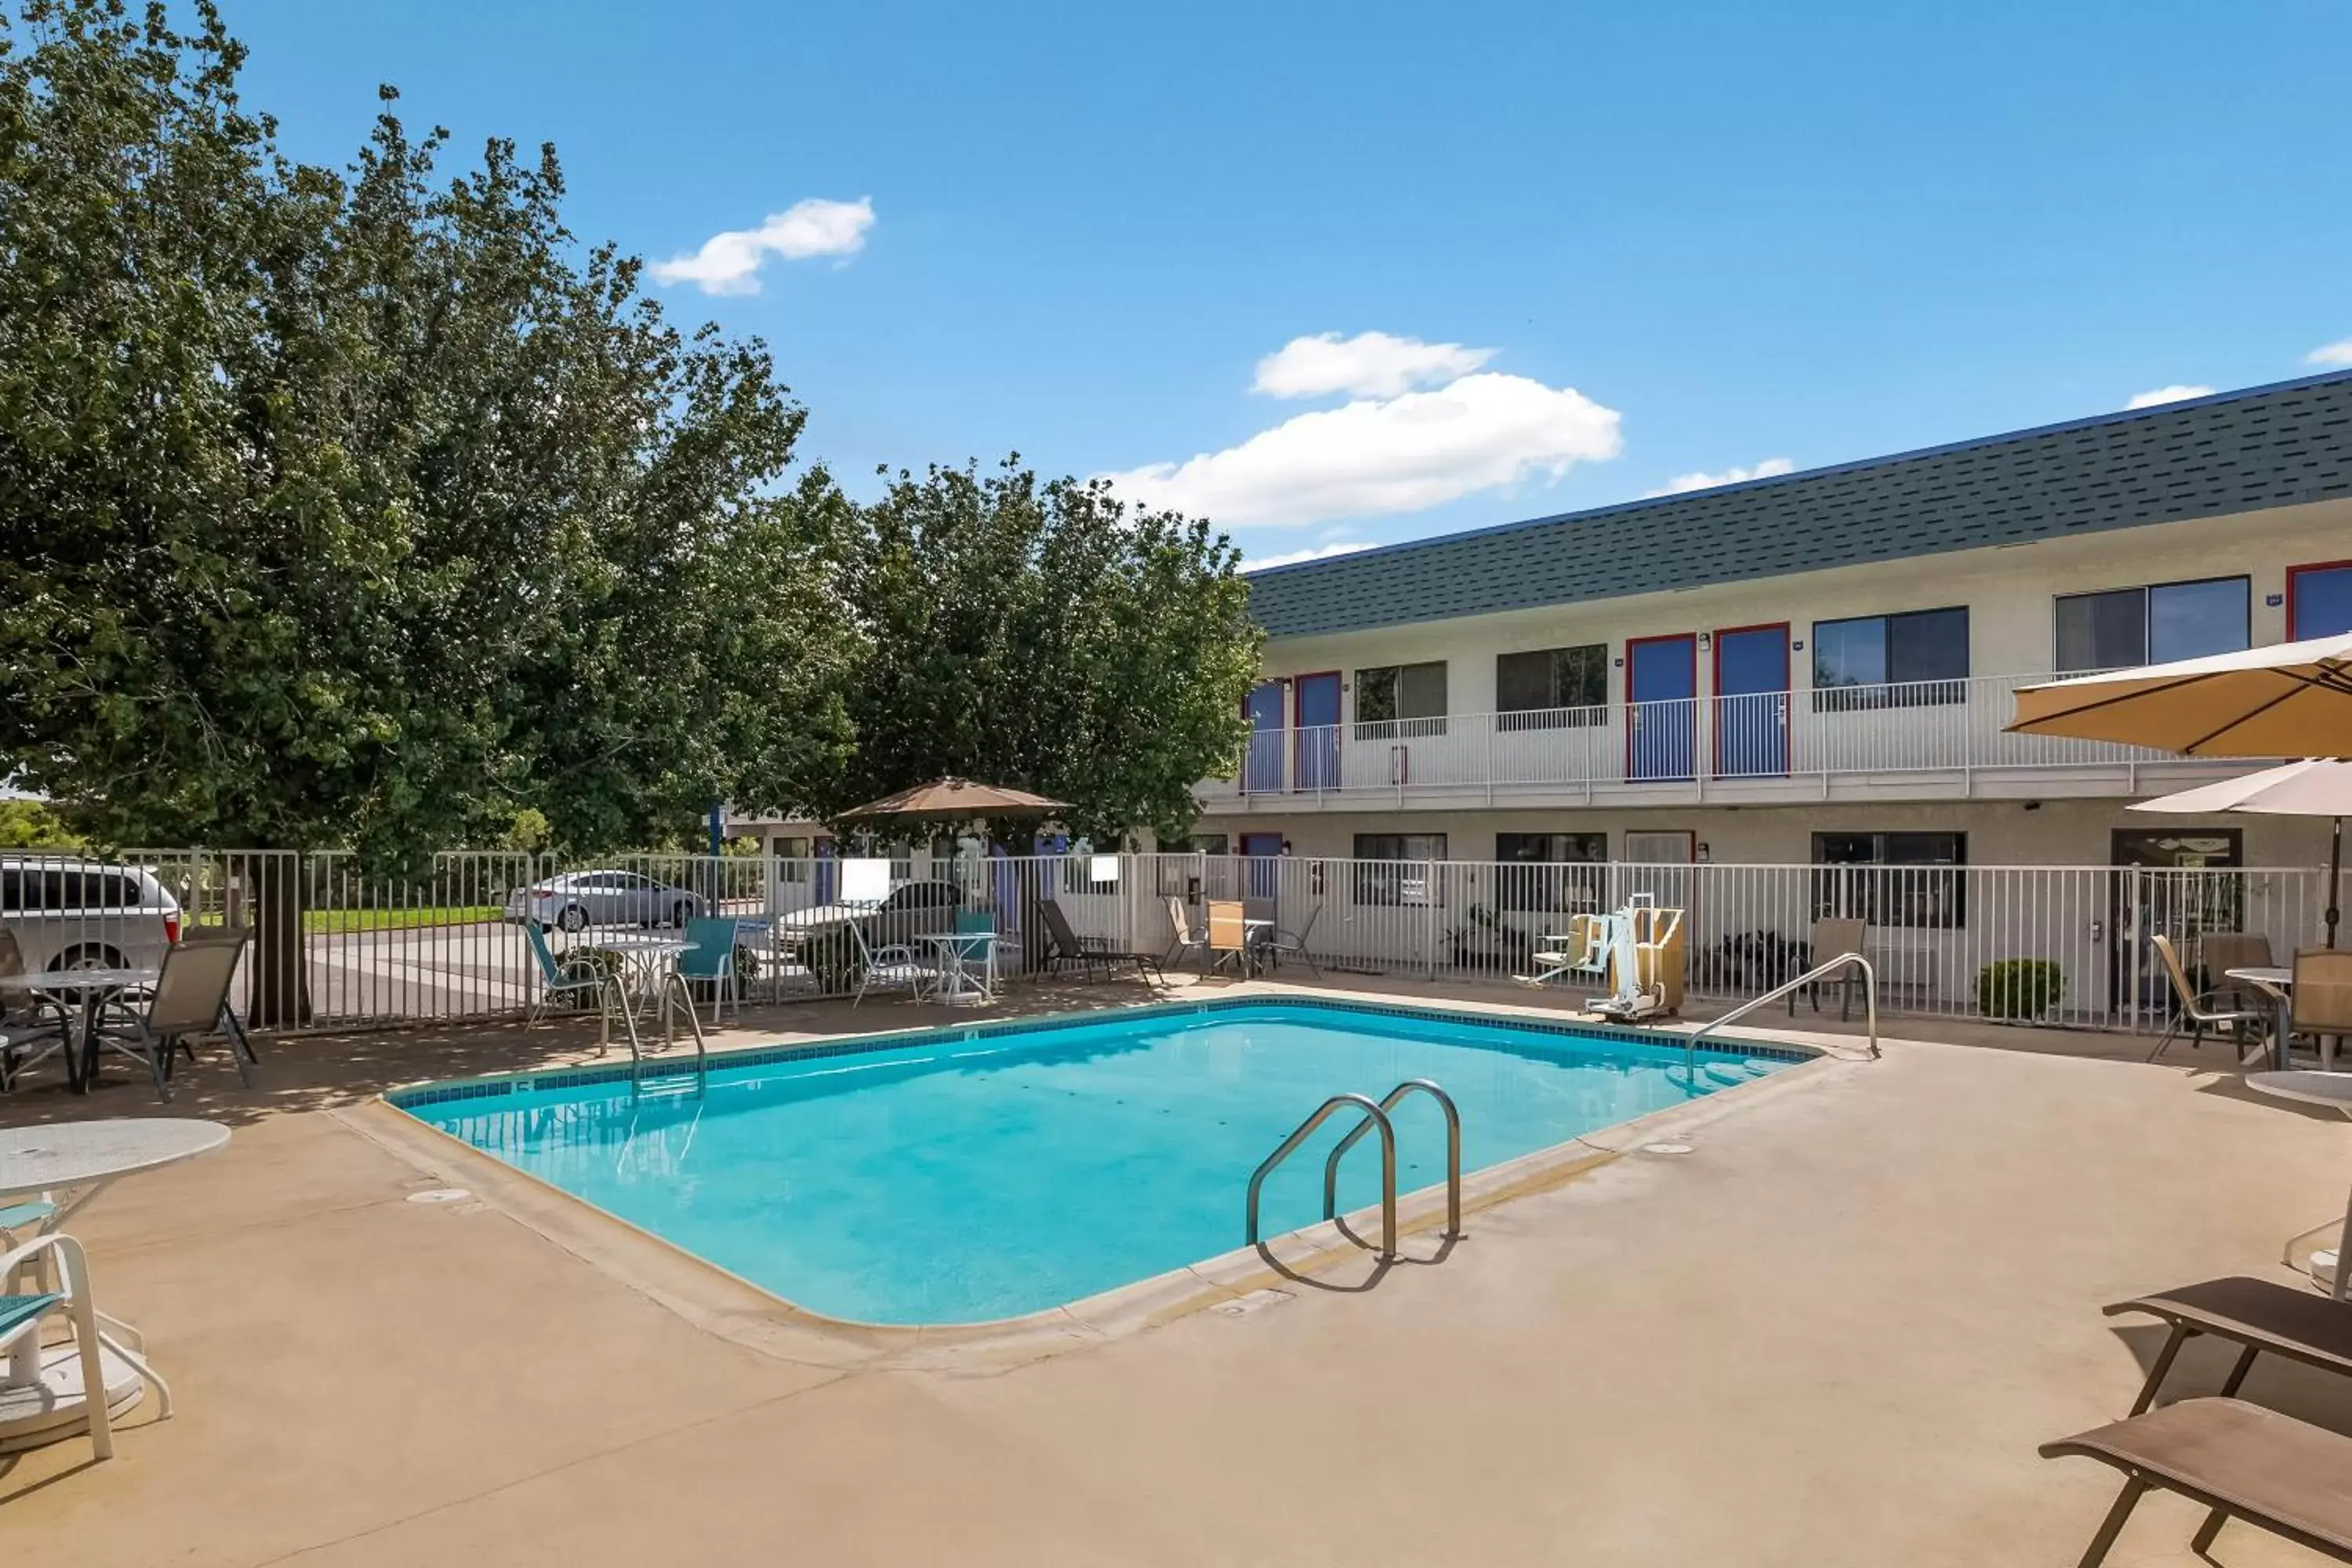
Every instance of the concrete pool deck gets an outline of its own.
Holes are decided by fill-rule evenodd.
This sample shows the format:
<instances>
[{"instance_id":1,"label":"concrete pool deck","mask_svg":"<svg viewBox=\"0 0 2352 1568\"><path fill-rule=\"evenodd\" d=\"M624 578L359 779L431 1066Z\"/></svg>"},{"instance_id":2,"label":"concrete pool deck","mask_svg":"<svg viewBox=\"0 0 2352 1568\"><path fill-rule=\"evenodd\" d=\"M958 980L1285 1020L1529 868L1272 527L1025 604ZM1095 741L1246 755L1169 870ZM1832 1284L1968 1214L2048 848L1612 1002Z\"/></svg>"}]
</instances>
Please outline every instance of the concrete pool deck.
<instances>
[{"instance_id":1,"label":"concrete pool deck","mask_svg":"<svg viewBox=\"0 0 2352 1568\"><path fill-rule=\"evenodd\" d=\"M1376 1279L1369 1259L1045 1358L905 1365L782 1332L753 1296L681 1303L582 1240L551 1236L502 1190L440 1205L404 1201L444 1179L380 1133L366 1102L389 1083L545 1065L576 1052L576 1034L508 1027L266 1044L261 1089L247 1095L215 1057L169 1109L237 1125L223 1154L121 1184L79 1215L102 1305L141 1325L180 1399L170 1423L132 1413L107 1465L69 1441L0 1469L0 1548L47 1564L794 1563L2073 1563L2115 1490L2104 1468L2035 1458L2034 1444L2121 1414L2160 1335L2098 1314L2104 1301L2222 1272L2280 1278L2279 1244L2338 1213L2352 1173L2352 1129L2243 1092L2212 1047L2144 1065L2145 1041L1952 1027L1933 1032L1982 1045L1894 1038L1885 1058L1739 1102L1685 1134L1689 1154L1631 1153L1476 1214L1442 1263L1428 1234ZM2352 1387L2265 1360L2246 1396L2352 1430ZM936 1022L936 1010L785 1008L730 1035L742 1042ZM2197 1511L2161 1496L2142 1504L2111 1563L2189 1564ZM0 1121L151 1113L153 1097L127 1079L85 1101L38 1089L0 1103ZM2213 1552L2231 1565L2319 1561L2236 1523ZM2183 1352L2179 1393L2210 1392L2227 1361L2204 1343ZM1075 987L1024 1008L1134 998L1129 987ZM1508 1004L1507 994L1409 988L1412 997Z\"/></svg>"}]
</instances>

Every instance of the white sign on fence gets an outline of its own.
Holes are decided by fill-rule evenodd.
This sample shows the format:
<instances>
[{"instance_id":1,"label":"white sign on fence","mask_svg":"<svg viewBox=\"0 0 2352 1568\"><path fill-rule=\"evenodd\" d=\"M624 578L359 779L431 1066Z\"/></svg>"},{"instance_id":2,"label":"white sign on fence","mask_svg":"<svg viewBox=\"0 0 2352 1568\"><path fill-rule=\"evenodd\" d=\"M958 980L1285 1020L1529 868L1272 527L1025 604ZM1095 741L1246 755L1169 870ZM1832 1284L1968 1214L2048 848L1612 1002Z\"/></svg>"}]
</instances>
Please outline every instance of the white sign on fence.
<instances>
[{"instance_id":1,"label":"white sign on fence","mask_svg":"<svg viewBox=\"0 0 2352 1568\"><path fill-rule=\"evenodd\" d=\"M887 899L890 890L890 860L887 858L851 858L841 861L839 901L845 904L880 903Z\"/></svg>"},{"instance_id":2,"label":"white sign on fence","mask_svg":"<svg viewBox=\"0 0 2352 1568\"><path fill-rule=\"evenodd\" d=\"M1121 857L1116 854L1098 854L1091 857L1089 877L1090 882L1098 887L1108 884L1115 884L1118 881Z\"/></svg>"}]
</instances>

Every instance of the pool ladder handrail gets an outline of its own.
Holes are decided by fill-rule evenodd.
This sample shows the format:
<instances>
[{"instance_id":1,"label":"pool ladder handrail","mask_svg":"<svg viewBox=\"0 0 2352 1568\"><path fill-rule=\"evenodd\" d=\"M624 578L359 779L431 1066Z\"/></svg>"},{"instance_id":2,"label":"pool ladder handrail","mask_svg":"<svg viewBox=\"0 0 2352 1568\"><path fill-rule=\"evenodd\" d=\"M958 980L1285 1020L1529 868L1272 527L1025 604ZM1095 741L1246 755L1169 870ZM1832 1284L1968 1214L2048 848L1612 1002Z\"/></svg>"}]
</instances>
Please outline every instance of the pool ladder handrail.
<instances>
[{"instance_id":1,"label":"pool ladder handrail","mask_svg":"<svg viewBox=\"0 0 2352 1568\"><path fill-rule=\"evenodd\" d=\"M1438 1101L1445 1119L1447 1133L1447 1226L1443 1237L1451 1241L1462 1238L1462 1132L1458 1108L1449 1094L1432 1079L1417 1079L1398 1083L1378 1104L1381 1113L1391 1112L1403 1099L1415 1092L1427 1093ZM1374 1127L1369 1116L1338 1143L1327 1158L1324 1181L1324 1218L1328 1221L1336 1217L1337 1179L1339 1163L1348 1151Z\"/></svg>"},{"instance_id":2,"label":"pool ladder handrail","mask_svg":"<svg viewBox=\"0 0 2352 1568\"><path fill-rule=\"evenodd\" d=\"M1874 969L1872 963L1859 953L1848 952L1837 956L1711 1020L1685 1037L1685 1066L1695 1086L1696 1044L1706 1036L1771 1002L1779 1000L1837 971L1852 966L1861 969L1865 989L1868 1056L1872 1060L1880 1058Z\"/></svg>"},{"instance_id":3,"label":"pool ladder handrail","mask_svg":"<svg viewBox=\"0 0 2352 1568\"><path fill-rule=\"evenodd\" d=\"M1393 1127L1386 1110L1366 1095L1349 1092L1332 1096L1294 1131L1255 1171L1246 1188L1245 1246L1257 1247L1260 1237L1259 1215L1261 1190L1265 1178L1329 1117L1344 1107L1359 1107L1365 1114L1367 1125L1376 1126L1381 1137L1383 1163L1382 1197L1382 1244L1380 1256L1391 1258L1397 1256L1396 1202L1396 1156Z\"/></svg>"},{"instance_id":4,"label":"pool ladder handrail","mask_svg":"<svg viewBox=\"0 0 2352 1568\"><path fill-rule=\"evenodd\" d=\"M672 1007L683 1003L696 1047L696 1087L698 1093L706 1081L708 1062L707 1041L685 977L672 972L665 977L661 989L666 1047L674 1041ZM617 975L611 975L600 989L600 1055L608 1044L612 1009L607 997L617 1000L632 1056L630 1080L633 1095L637 1089L645 1063L641 1038L636 1026L635 1011Z\"/></svg>"}]
</instances>

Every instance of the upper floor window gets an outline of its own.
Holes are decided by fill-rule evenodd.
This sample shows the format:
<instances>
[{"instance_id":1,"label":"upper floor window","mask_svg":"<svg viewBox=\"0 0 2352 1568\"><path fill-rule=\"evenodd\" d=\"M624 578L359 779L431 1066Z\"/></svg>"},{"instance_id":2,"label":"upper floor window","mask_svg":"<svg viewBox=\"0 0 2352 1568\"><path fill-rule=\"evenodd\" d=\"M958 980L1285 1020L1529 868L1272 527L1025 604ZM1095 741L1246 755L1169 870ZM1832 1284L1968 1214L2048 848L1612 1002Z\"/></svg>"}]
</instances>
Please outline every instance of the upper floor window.
<instances>
[{"instance_id":1,"label":"upper floor window","mask_svg":"<svg viewBox=\"0 0 2352 1568\"><path fill-rule=\"evenodd\" d=\"M2055 602L2056 668L2063 673L2122 668L2241 650L2250 646L2250 590L2247 577L2232 576L2060 596Z\"/></svg>"},{"instance_id":2,"label":"upper floor window","mask_svg":"<svg viewBox=\"0 0 2352 1568\"><path fill-rule=\"evenodd\" d=\"M1497 729L1507 731L1591 725L1604 721L1607 693L1608 648L1605 643L1499 655L1496 659Z\"/></svg>"},{"instance_id":3,"label":"upper floor window","mask_svg":"<svg viewBox=\"0 0 2352 1568\"><path fill-rule=\"evenodd\" d=\"M2290 641L2352 632L2352 561L2290 567L2287 576L2288 635Z\"/></svg>"},{"instance_id":4,"label":"upper floor window","mask_svg":"<svg viewBox=\"0 0 2352 1568\"><path fill-rule=\"evenodd\" d=\"M1813 705L1816 711L1954 703L1965 700L1963 682L1969 674L1969 611L1963 606L1813 623Z\"/></svg>"},{"instance_id":5,"label":"upper floor window","mask_svg":"<svg viewBox=\"0 0 2352 1568\"><path fill-rule=\"evenodd\" d=\"M1423 663L1360 668L1355 674L1357 734L1361 738L1386 738L1443 733L1446 702L1446 665L1443 660Z\"/></svg>"}]
</instances>

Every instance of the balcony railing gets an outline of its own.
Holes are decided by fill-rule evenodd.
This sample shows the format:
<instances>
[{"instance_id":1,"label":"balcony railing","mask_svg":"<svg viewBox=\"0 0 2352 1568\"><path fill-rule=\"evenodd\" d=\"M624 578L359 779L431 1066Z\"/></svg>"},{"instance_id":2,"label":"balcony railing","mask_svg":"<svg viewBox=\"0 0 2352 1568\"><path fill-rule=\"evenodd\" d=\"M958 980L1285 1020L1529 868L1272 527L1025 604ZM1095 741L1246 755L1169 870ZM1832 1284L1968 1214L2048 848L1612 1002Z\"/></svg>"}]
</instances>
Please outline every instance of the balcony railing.
<instances>
[{"instance_id":1,"label":"balcony railing","mask_svg":"<svg viewBox=\"0 0 2352 1568\"><path fill-rule=\"evenodd\" d=\"M2112 743L2007 733L2017 688L2052 679L2049 675L2014 675L1565 709L1467 714L1261 731L1253 736L1239 777L1202 785L1208 799L1268 794L1483 791L1662 784L1706 781L2120 765L2172 759L2169 753Z\"/></svg>"}]
</instances>

